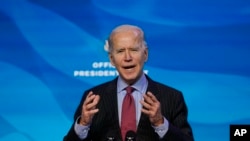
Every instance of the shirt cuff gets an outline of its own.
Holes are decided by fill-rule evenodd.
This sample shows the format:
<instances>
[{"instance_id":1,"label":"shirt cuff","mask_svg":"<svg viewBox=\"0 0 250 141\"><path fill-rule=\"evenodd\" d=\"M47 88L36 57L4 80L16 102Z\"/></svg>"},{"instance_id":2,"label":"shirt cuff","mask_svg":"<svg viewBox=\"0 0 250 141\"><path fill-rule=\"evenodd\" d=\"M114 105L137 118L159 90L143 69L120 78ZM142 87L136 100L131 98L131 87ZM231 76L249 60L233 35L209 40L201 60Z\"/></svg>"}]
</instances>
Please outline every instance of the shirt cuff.
<instances>
[{"instance_id":1,"label":"shirt cuff","mask_svg":"<svg viewBox=\"0 0 250 141\"><path fill-rule=\"evenodd\" d=\"M80 124L78 124L78 120L82 117L80 116L79 116L76 121L74 125L74 129L77 135L80 139L85 139L87 137L89 129L89 125L85 126Z\"/></svg>"},{"instance_id":2,"label":"shirt cuff","mask_svg":"<svg viewBox=\"0 0 250 141\"><path fill-rule=\"evenodd\" d=\"M163 138L164 136L167 132L169 128L169 124L168 120L164 117L164 123L158 126L152 126L157 134L158 134L160 138Z\"/></svg>"}]
</instances>

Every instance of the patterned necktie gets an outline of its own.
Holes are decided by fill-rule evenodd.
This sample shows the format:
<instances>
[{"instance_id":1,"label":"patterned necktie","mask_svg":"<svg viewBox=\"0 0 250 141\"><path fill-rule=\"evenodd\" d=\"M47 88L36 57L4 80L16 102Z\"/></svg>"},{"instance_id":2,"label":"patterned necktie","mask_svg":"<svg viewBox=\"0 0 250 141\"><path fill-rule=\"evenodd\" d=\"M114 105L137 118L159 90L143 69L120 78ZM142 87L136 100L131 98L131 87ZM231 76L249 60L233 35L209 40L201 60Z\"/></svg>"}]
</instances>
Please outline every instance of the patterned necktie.
<instances>
[{"instance_id":1,"label":"patterned necktie","mask_svg":"<svg viewBox=\"0 0 250 141\"><path fill-rule=\"evenodd\" d=\"M135 132L136 132L136 111L134 99L132 95L134 88L130 86L129 85L126 89L126 93L127 92L124 98L122 106L121 122L121 126L122 140L124 141L127 131L131 130Z\"/></svg>"}]
</instances>

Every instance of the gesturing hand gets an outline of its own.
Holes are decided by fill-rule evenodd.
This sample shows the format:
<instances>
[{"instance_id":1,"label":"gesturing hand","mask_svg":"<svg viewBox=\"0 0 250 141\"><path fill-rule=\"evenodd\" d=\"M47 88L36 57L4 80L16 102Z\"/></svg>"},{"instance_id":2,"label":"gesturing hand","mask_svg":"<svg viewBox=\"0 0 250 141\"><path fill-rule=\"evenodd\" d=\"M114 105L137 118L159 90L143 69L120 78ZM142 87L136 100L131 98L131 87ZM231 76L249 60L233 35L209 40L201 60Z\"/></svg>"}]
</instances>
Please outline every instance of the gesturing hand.
<instances>
[{"instance_id":1,"label":"gesturing hand","mask_svg":"<svg viewBox=\"0 0 250 141\"><path fill-rule=\"evenodd\" d=\"M158 125L163 124L164 120L162 115L161 112L161 108L160 103L157 99L151 92L148 92L144 95L143 96L144 100L141 100L140 103L141 103L143 107L141 111L145 114L149 116L149 119L150 121L153 126L160 126Z\"/></svg>"},{"instance_id":2,"label":"gesturing hand","mask_svg":"<svg viewBox=\"0 0 250 141\"><path fill-rule=\"evenodd\" d=\"M94 95L92 91L90 91L87 96L82 106L82 111L81 115L80 124L85 125L86 125L90 124L94 115L95 114L100 110L96 108L96 106L98 103L100 99L100 96L95 94Z\"/></svg>"}]
</instances>

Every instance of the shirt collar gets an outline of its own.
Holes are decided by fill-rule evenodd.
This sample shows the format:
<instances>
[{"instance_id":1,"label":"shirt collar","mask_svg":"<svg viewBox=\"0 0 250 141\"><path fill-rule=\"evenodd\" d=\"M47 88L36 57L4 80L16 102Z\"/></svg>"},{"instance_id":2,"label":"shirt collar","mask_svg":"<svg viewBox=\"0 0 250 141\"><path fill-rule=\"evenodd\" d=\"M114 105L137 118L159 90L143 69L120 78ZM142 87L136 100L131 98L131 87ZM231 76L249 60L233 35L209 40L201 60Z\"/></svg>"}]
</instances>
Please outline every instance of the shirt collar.
<instances>
[{"instance_id":1,"label":"shirt collar","mask_svg":"<svg viewBox=\"0 0 250 141\"><path fill-rule=\"evenodd\" d=\"M142 75L137 82L133 84L132 87L136 89L138 91L142 93L143 93L143 91L147 85L148 82L147 81L145 74L142 74ZM125 89L128 85L125 83L123 79L119 76L118 78L117 85L117 91L118 93Z\"/></svg>"}]
</instances>

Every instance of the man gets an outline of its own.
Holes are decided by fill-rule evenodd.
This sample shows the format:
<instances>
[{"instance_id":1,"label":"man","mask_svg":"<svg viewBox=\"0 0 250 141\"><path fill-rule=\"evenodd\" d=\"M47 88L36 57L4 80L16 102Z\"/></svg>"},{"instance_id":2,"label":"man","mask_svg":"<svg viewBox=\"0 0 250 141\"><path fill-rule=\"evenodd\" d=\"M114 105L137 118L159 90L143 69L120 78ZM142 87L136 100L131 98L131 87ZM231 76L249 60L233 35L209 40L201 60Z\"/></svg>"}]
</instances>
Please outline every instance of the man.
<instances>
[{"instance_id":1,"label":"man","mask_svg":"<svg viewBox=\"0 0 250 141\"><path fill-rule=\"evenodd\" d=\"M172 88L154 81L143 73L143 67L148 58L148 49L145 41L144 40L144 32L139 27L131 25L121 25L113 30L110 35L106 46L108 50L111 63L116 68L119 73L119 76L113 80L97 86L86 91L85 92L79 106L75 112L74 121L75 121L68 133L64 138L64 141L99 141L106 140L110 136L114 138L118 141L124 141L127 132L131 130L135 132L137 141L155 141L159 140L168 141L192 141L194 140L191 128L187 120L187 107L181 92ZM132 106L126 110L134 109L129 112L125 110L125 98L131 96ZM132 86L132 92L127 92L126 89L128 86Z\"/></svg>"}]
</instances>

